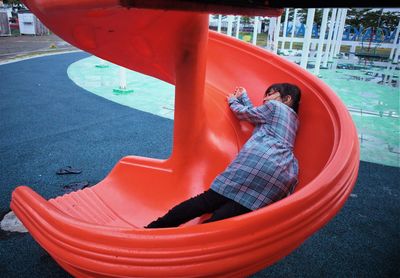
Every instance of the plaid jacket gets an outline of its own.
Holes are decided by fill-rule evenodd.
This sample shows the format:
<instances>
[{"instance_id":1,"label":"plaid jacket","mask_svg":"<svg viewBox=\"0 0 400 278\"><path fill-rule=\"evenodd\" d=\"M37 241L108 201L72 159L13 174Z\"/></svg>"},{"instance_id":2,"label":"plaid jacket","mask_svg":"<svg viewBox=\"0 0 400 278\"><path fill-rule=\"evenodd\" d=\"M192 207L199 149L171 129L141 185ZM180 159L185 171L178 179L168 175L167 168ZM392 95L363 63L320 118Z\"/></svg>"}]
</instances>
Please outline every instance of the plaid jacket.
<instances>
[{"instance_id":1,"label":"plaid jacket","mask_svg":"<svg viewBox=\"0 0 400 278\"><path fill-rule=\"evenodd\" d=\"M211 186L211 189L226 197L231 199L252 210L258 209L281 199L286 196L294 187L297 183L298 171L298 163L293 153L296 132L299 124L297 114L290 108L286 105L278 101L270 101L265 104L254 108L245 92L240 98L230 97L229 104L231 109L239 120L243 120L248 121L254 124L255 128L252 135L229 166L221 174L216 177Z\"/></svg>"}]
</instances>

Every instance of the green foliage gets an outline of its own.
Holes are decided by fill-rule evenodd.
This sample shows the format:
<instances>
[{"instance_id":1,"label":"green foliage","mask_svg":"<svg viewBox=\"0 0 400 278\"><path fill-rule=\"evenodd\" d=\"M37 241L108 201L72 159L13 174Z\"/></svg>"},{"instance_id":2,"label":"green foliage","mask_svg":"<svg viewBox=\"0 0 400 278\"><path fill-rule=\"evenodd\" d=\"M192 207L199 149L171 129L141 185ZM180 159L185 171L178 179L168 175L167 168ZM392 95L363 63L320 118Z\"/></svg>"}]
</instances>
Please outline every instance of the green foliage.
<instances>
[{"instance_id":1,"label":"green foliage","mask_svg":"<svg viewBox=\"0 0 400 278\"><path fill-rule=\"evenodd\" d=\"M393 29L397 26L399 20L400 14L399 12L387 11L382 10L384 9L349 9L346 23L354 26L373 27L377 27Z\"/></svg>"},{"instance_id":2,"label":"green foliage","mask_svg":"<svg viewBox=\"0 0 400 278\"><path fill-rule=\"evenodd\" d=\"M10 4L14 6L18 6L22 4L23 3L19 0L3 0L3 3L6 4Z\"/></svg>"},{"instance_id":3,"label":"green foliage","mask_svg":"<svg viewBox=\"0 0 400 278\"><path fill-rule=\"evenodd\" d=\"M250 17L246 16L242 16L244 17L241 17L241 23L246 24L250 24L251 22L251 21Z\"/></svg>"},{"instance_id":4,"label":"green foliage","mask_svg":"<svg viewBox=\"0 0 400 278\"><path fill-rule=\"evenodd\" d=\"M219 15L217 14L213 15L212 16L213 19L218 19ZM222 15L221 20L224 20L228 17L226 15Z\"/></svg>"}]
</instances>

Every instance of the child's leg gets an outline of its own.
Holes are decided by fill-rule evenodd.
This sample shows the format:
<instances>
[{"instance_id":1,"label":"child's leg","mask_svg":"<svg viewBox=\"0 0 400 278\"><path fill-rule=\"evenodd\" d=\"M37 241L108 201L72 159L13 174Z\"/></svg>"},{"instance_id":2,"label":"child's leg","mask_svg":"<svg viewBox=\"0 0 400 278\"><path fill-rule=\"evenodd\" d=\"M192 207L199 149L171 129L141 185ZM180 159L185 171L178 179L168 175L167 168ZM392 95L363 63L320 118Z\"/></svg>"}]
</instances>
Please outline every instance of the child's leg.
<instances>
[{"instance_id":1,"label":"child's leg","mask_svg":"<svg viewBox=\"0 0 400 278\"><path fill-rule=\"evenodd\" d=\"M225 219L228 218L240 215L246 213L251 212L251 210L234 201L229 199L229 201L224 204L216 210L214 212L210 218L207 220L203 223L207 223Z\"/></svg>"},{"instance_id":2,"label":"child's leg","mask_svg":"<svg viewBox=\"0 0 400 278\"><path fill-rule=\"evenodd\" d=\"M188 221L204 214L212 212L229 200L229 199L221 195L210 189L203 193L187 200L179 204L171 209L167 214L146 226L146 228L157 228L176 227Z\"/></svg>"}]
</instances>

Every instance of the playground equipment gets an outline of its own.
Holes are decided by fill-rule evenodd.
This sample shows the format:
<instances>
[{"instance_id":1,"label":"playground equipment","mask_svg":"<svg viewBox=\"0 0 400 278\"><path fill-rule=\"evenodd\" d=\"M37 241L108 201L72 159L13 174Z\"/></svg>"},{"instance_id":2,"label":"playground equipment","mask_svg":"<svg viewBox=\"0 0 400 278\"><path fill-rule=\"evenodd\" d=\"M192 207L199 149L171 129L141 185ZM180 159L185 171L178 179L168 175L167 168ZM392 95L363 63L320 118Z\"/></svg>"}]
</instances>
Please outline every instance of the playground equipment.
<instances>
[{"instance_id":1,"label":"playground equipment","mask_svg":"<svg viewBox=\"0 0 400 278\"><path fill-rule=\"evenodd\" d=\"M359 151L357 134L347 109L330 89L316 78L296 65L254 46L229 37L208 31L208 15L195 12L170 11L122 7L118 1L55 1L31 0L26 4L54 32L72 44L101 58L174 84L176 94L173 149L171 157L165 160L129 156L121 159L107 177L97 185L47 201L26 186L19 186L13 193L11 207L38 243L68 272L79 277L189 277L198 276L221 277L235 277L248 275L268 266L287 255L330 220L344 204L355 183L359 162ZM269 85L277 82L289 82L297 84L303 92L299 115L301 125L294 150L300 165L299 184L292 195L265 208L240 216L208 224L196 225L202 219L196 219L183 227L164 229L147 229L140 228L167 211L173 205L208 188L214 177L226 167L252 132L252 125L238 122L226 104L226 96L236 84L246 87L255 105L261 104L261 95Z\"/></svg>"},{"instance_id":2,"label":"playground equipment","mask_svg":"<svg viewBox=\"0 0 400 278\"><path fill-rule=\"evenodd\" d=\"M361 33L361 48L359 52L354 54L363 59L367 62L367 60L388 60L389 57L381 55L377 51L379 47L380 47L384 40L384 33L382 28L378 27L366 27Z\"/></svg>"}]
</instances>

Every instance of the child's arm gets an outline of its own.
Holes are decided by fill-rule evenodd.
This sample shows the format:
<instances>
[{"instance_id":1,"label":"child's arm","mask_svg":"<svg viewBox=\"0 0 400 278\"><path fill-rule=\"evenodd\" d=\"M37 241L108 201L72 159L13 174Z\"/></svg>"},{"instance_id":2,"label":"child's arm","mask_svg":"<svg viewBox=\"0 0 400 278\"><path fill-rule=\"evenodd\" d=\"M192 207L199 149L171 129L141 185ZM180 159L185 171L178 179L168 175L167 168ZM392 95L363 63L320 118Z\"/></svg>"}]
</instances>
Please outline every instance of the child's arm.
<instances>
[{"instance_id":1,"label":"child's arm","mask_svg":"<svg viewBox=\"0 0 400 278\"><path fill-rule=\"evenodd\" d=\"M229 97L228 101L230 108L235 114L238 119L248 121L254 124L266 123L268 116L272 109L272 105L268 104L257 107L251 107L243 105L242 101L247 99L250 103L252 105L245 92L239 98L243 99L240 101L237 97L233 96Z\"/></svg>"},{"instance_id":2,"label":"child's arm","mask_svg":"<svg viewBox=\"0 0 400 278\"><path fill-rule=\"evenodd\" d=\"M236 97L240 103L247 107L251 108L254 106L248 97L246 89L243 87L236 87L234 92L228 96L228 102L230 97Z\"/></svg>"},{"instance_id":3,"label":"child's arm","mask_svg":"<svg viewBox=\"0 0 400 278\"><path fill-rule=\"evenodd\" d=\"M248 108L253 108L254 106L253 104L249 98L246 91L245 91L238 97L237 97L240 102L245 106L250 107Z\"/></svg>"}]
</instances>

